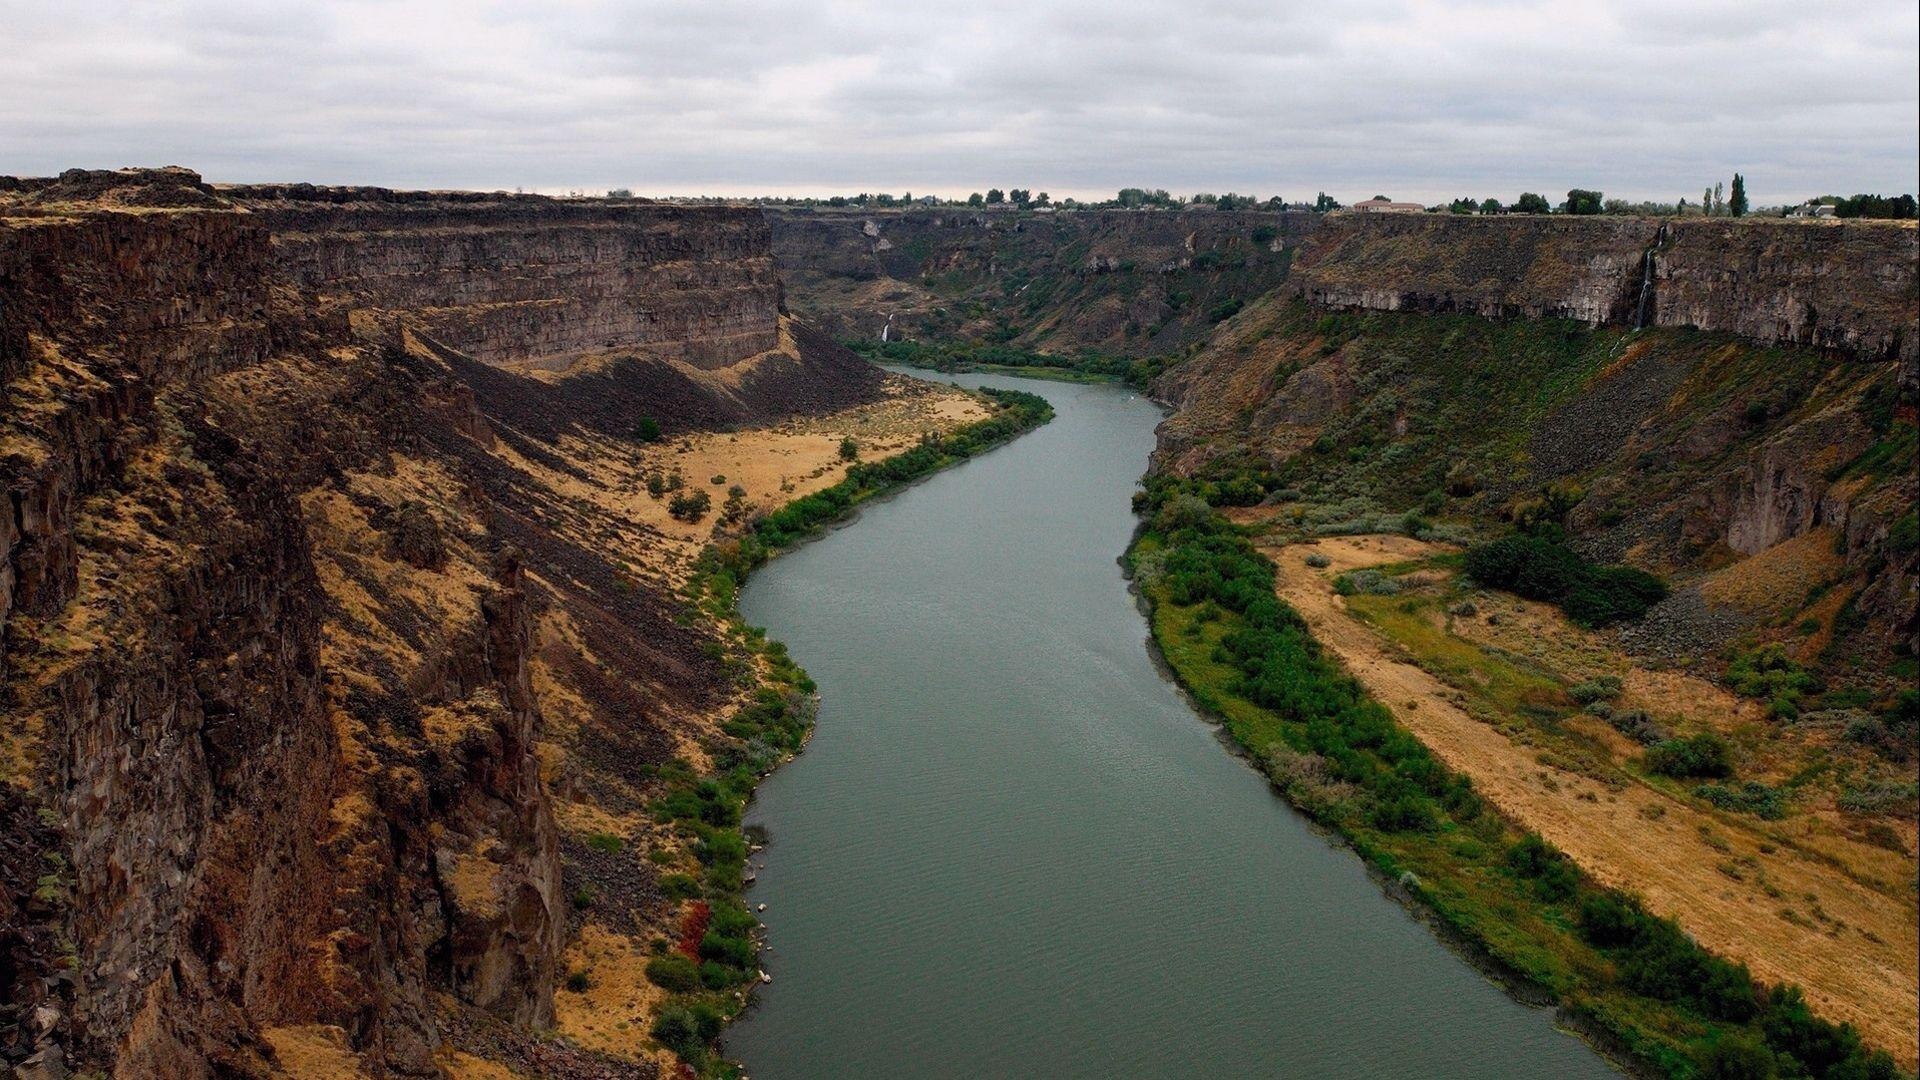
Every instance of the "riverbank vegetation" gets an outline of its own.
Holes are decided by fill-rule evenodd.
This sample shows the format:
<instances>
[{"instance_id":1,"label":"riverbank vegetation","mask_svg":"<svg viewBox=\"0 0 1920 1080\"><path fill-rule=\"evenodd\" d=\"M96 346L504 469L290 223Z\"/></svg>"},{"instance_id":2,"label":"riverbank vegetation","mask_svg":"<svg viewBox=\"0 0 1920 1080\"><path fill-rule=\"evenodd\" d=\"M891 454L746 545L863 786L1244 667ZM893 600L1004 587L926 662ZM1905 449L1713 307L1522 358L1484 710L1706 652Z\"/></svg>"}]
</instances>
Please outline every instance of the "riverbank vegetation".
<instances>
[{"instance_id":1,"label":"riverbank vegetation","mask_svg":"<svg viewBox=\"0 0 1920 1080\"><path fill-rule=\"evenodd\" d=\"M1040 352L1002 343L942 343L903 341L852 341L847 344L872 362L895 364L949 373L989 372L1073 382L1121 382L1142 389L1161 368L1154 360L1132 359L1089 351L1067 354Z\"/></svg>"},{"instance_id":2,"label":"riverbank vegetation","mask_svg":"<svg viewBox=\"0 0 1920 1080\"><path fill-rule=\"evenodd\" d=\"M645 976L670 996L657 1013L650 1034L701 1077L733 1077L738 1071L713 1049L724 1024L745 1008L750 988L758 982L758 921L744 901L750 845L740 825L748 800L760 780L804 746L817 710L814 683L788 656L784 646L743 621L737 607L738 590L750 572L779 552L848 517L863 503L978 454L1048 421L1054 413L1044 398L1020 391L989 389L980 392L998 406L995 414L883 460L853 464L842 481L752 520L740 535L716 541L703 552L687 585L688 618L709 618L723 628L725 644L714 644L746 700L723 727L729 741L712 755L712 768L703 775L678 758L658 772L666 790L651 808L656 822L671 829L698 863L697 873L668 873L659 880L663 896L681 907L676 937L657 940Z\"/></svg>"},{"instance_id":3,"label":"riverbank vegetation","mask_svg":"<svg viewBox=\"0 0 1920 1080\"><path fill-rule=\"evenodd\" d=\"M1185 480L1153 476L1138 502L1147 522L1129 556L1136 583L1149 602L1154 638L1180 680L1293 804L1345 837L1365 858L1500 968L1552 995L1575 1025L1598 1042L1665 1075L1846 1078L1901 1076L1891 1057L1865 1048L1856 1030L1815 1017L1796 988L1761 985L1743 967L1703 950L1674 923L1649 913L1634 897L1597 883L1542 839L1519 828L1483 799L1466 777L1447 768L1321 648L1297 613L1276 595L1275 566L1203 496L1219 489ZM1663 751L1684 772L1714 761L1717 748L1691 742ZM1399 602L1382 595L1365 597L1382 605Z\"/></svg>"}]
</instances>

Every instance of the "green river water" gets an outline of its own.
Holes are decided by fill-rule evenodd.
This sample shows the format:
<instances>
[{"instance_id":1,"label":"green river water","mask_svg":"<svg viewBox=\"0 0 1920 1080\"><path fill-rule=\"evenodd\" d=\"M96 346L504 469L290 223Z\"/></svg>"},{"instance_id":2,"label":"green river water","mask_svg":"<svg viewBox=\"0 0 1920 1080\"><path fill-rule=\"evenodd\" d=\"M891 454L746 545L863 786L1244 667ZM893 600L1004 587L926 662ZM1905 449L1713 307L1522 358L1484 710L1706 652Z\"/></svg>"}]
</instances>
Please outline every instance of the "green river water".
<instances>
[{"instance_id":1,"label":"green river water","mask_svg":"<svg viewBox=\"0 0 1920 1080\"><path fill-rule=\"evenodd\" d=\"M769 984L723 1044L756 1080L857 1077L1235 1077L1582 1078L1615 1075L1596 1053L1490 983L1383 893L1351 852L1312 829L1192 711L1151 660L1146 628L1117 563L1134 527L1128 499L1145 467L1160 409L1121 388L963 375L964 384L1014 386L1049 397L1059 416L1043 428L863 511L856 524L781 557L755 574L741 601L746 618L782 641L819 684L823 706L810 748L759 788L748 821L768 832L748 901L767 904Z\"/></svg>"}]
</instances>

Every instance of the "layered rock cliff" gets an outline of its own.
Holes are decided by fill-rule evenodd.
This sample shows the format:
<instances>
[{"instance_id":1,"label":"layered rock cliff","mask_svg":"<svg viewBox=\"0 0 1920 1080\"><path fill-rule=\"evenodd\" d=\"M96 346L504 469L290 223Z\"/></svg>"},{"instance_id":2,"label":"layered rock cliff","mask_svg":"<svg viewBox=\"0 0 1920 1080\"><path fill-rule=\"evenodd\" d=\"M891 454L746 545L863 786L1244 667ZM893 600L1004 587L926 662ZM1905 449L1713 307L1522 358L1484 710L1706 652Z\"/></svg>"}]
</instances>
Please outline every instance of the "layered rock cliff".
<instances>
[{"instance_id":1,"label":"layered rock cliff","mask_svg":"<svg viewBox=\"0 0 1920 1080\"><path fill-rule=\"evenodd\" d=\"M1916 360L1916 260L1920 258L1920 234L1910 223L1648 218L1344 214L1331 216L1295 260L1290 286L1294 293L1321 307L1393 311L1460 312L1492 317L1565 317L1593 325L1684 327L1735 333L1752 341L1834 348L1862 358Z\"/></svg>"},{"instance_id":2,"label":"layered rock cliff","mask_svg":"<svg viewBox=\"0 0 1920 1080\"><path fill-rule=\"evenodd\" d=\"M557 201L536 196L445 197L424 193L277 185L226 188L221 191L273 232L277 268L285 281L324 304L409 313L425 334L481 361L559 359L591 352L643 349L712 369L775 347L781 293L762 216L726 207L681 207L612 200Z\"/></svg>"},{"instance_id":3,"label":"layered rock cliff","mask_svg":"<svg viewBox=\"0 0 1920 1080\"><path fill-rule=\"evenodd\" d=\"M1259 295L1283 281L1293 249L1321 220L1316 214L1257 211L1171 213L1112 211L1039 213L940 208L903 210L769 209L776 261L788 280L797 309L842 338L877 339L891 320L891 338L991 337L1051 352L1096 351L1129 357L1176 351L1205 333L1232 303Z\"/></svg>"},{"instance_id":4,"label":"layered rock cliff","mask_svg":"<svg viewBox=\"0 0 1920 1080\"><path fill-rule=\"evenodd\" d=\"M755 212L308 188L216 190L182 169L0 181L0 474L8 497L0 517L0 984L0 1060L35 1078L95 1068L122 1077L265 1077L327 1062L378 1076L438 1076L456 1046L544 1075L646 1075L651 1067L531 1040L551 1024L572 895L592 884L596 864L555 826L555 786L644 807L651 768L674 754L684 717L709 714L733 695L725 651L681 617L671 578L629 562L660 538L640 522L601 514L574 494L594 455L617 455L643 415L671 432L850 406L878 393L878 374L781 312L765 227ZM642 862L626 858L618 917L646 919L660 899Z\"/></svg>"}]
</instances>

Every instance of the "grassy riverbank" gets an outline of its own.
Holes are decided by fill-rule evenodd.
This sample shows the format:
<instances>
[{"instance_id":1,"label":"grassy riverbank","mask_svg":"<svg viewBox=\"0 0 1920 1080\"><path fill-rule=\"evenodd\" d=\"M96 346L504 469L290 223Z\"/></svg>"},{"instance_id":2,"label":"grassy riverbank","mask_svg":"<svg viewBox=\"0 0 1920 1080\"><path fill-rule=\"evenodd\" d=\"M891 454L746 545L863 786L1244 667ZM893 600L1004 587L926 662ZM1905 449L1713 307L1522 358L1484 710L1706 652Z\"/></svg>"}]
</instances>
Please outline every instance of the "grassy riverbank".
<instances>
[{"instance_id":1,"label":"grassy riverbank","mask_svg":"<svg viewBox=\"0 0 1920 1080\"><path fill-rule=\"evenodd\" d=\"M1656 1075L1849 1078L1900 1076L1890 1057L1864 1049L1856 1032L1814 1017L1796 989L1757 985L1745 968L1700 950L1673 922L1652 916L1633 898L1595 882L1537 836L1524 833L1482 800L1465 777L1447 769L1319 647L1296 612L1276 597L1274 566L1200 496L1203 486L1155 476L1139 500L1148 522L1128 556L1136 583L1150 605L1153 636L1178 679L1294 805L1347 839L1359 853L1464 941L1517 981L1552 996L1571 1023L1599 1044Z\"/></svg>"},{"instance_id":2,"label":"grassy riverbank","mask_svg":"<svg viewBox=\"0 0 1920 1080\"><path fill-rule=\"evenodd\" d=\"M714 647L742 689L747 701L723 727L729 743L712 754L712 770L703 776L682 764L661 774L668 790L653 808L655 819L677 831L701 864L699 874L667 874L659 883L667 898L680 906L676 940L663 945L647 964L647 978L672 995L653 1023L652 1036L704 1077L734 1076L738 1070L713 1050L724 1024L743 1010L758 976L758 920L743 899L749 843L740 826L748 799L760 780L804 746L816 712L815 684L787 655L784 646L743 621L737 606L739 588L753 570L774 556L852 515L863 504L994 447L1050 420L1054 412L1044 398L1025 392L991 389L981 392L1000 406L994 415L880 461L853 465L840 483L795 500L752 523L742 535L717 541L704 551L687 586L688 618L712 620L722 631Z\"/></svg>"}]
</instances>

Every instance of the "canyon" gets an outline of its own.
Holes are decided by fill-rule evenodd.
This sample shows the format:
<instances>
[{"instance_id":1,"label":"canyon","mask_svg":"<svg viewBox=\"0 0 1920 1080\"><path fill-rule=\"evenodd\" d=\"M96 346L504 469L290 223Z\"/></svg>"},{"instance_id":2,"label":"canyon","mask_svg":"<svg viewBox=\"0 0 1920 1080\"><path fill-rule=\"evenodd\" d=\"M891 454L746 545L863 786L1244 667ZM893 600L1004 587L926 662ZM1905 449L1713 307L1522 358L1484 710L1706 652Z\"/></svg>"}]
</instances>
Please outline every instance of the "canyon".
<instances>
[{"instance_id":1,"label":"canyon","mask_svg":"<svg viewBox=\"0 0 1920 1080\"><path fill-rule=\"evenodd\" d=\"M0 180L0 882L0 1060L21 1076L668 1076L686 1064L648 1035L671 1005L646 966L690 925L683 881L710 871L718 832L680 831L659 809L730 766L759 737L738 726L777 682L797 713L805 696L761 637L690 598L757 518L850 476L855 456L880 461L992 416L993 401L877 370L843 344L880 337L1149 360L1147 390L1174 410L1159 430L1150 475L1215 495L1283 561L1324 537L1420 533L1423 589L1451 590L1448 554L1557 498L1574 549L1661 573L1674 588L1642 621L1580 644L1619 668L1722 687L1731 658L1771 647L1825 687L1789 720L1731 695L1711 723L1735 740L1744 774L1796 794L1796 814L1773 833L1661 787L1767 867L1777 846L1848 879L1844 888L1911 915L1916 837L1908 742L1893 706L1920 646L1920 543L1915 543L1916 231L1910 223L1151 211L848 210L208 182L181 168ZM1784 961L1751 960L1756 973L1805 983L1822 1014L1850 1020L1912 1068L1911 984L1864 1005L1799 960L1845 937L1875 959L1910 946L1912 923L1803 926L1781 918ZM1632 754L1549 689L1545 736L1486 720L1531 755L1589 753L1589 776L1631 776ZM1313 578L1285 582L1326 626L1348 610ZM669 493L729 498L719 520L676 512ZM1584 870L1634 890L1646 885L1567 842ZM1671 889L1652 899L1661 915L1699 911Z\"/></svg>"}]
</instances>

